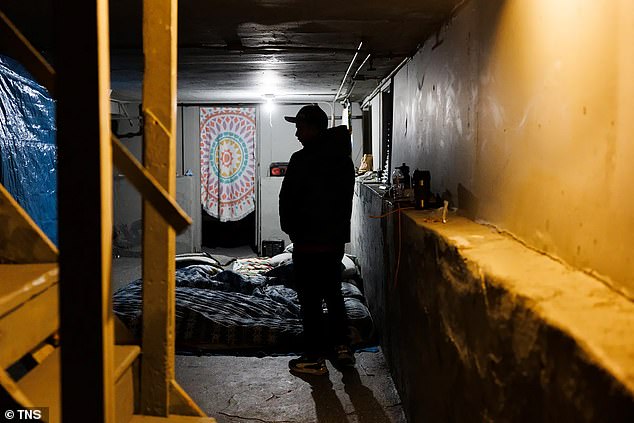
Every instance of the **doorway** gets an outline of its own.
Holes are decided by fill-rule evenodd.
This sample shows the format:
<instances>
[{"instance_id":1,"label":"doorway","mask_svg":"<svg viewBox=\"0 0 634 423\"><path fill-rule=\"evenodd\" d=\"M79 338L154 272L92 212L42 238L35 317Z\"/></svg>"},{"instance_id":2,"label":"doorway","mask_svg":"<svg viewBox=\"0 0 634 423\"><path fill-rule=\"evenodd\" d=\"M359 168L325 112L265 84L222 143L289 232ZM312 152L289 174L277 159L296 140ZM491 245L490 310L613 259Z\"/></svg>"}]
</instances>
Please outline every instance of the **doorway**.
<instances>
[{"instance_id":1,"label":"doorway","mask_svg":"<svg viewBox=\"0 0 634 423\"><path fill-rule=\"evenodd\" d=\"M256 180L256 107L238 107L214 106L200 108L200 164L201 186L202 246L210 248L232 248L244 246L255 248L256 242L255 238L256 204L255 194Z\"/></svg>"}]
</instances>

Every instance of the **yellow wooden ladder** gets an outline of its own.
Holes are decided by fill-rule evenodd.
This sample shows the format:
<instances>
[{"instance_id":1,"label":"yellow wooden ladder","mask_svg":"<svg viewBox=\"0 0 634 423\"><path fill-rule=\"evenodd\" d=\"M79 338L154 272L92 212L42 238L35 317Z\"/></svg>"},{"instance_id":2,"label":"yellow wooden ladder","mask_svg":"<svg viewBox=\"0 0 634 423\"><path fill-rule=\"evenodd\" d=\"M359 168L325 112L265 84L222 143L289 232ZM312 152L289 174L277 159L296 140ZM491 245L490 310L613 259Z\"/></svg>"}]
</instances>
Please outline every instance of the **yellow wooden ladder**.
<instances>
[{"instance_id":1,"label":"yellow wooden ladder","mask_svg":"<svg viewBox=\"0 0 634 423\"><path fill-rule=\"evenodd\" d=\"M144 166L110 133L108 15L108 0L58 0L56 4L57 69L53 69L0 10L0 50L21 62L57 99L58 193L60 254L51 242L0 184L0 294L0 383L16 407L47 407L49 412L43 421L68 423L77 422L212 422L177 384L174 378L174 272L175 232L185 229L192 221L174 201L175 190L176 62L176 0L144 0L144 41L145 69L143 99L145 122ZM144 197L144 314L142 349L137 345L125 345L131 338L112 312L110 287L112 222L112 167L113 160ZM38 364L19 380L14 380L5 369L27 354Z\"/></svg>"}]
</instances>

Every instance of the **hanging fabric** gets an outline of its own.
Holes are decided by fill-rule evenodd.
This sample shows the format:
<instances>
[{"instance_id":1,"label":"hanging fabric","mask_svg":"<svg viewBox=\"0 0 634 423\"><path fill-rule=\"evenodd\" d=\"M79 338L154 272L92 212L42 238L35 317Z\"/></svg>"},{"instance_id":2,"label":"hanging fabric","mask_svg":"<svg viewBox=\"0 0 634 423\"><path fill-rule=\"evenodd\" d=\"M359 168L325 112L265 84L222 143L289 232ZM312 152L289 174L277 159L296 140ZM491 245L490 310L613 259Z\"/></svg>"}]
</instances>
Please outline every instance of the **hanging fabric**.
<instances>
[{"instance_id":1,"label":"hanging fabric","mask_svg":"<svg viewBox=\"0 0 634 423\"><path fill-rule=\"evenodd\" d=\"M240 220L255 210L255 131L256 109L252 107L200 107L201 196L202 207L209 215L223 222Z\"/></svg>"}]
</instances>

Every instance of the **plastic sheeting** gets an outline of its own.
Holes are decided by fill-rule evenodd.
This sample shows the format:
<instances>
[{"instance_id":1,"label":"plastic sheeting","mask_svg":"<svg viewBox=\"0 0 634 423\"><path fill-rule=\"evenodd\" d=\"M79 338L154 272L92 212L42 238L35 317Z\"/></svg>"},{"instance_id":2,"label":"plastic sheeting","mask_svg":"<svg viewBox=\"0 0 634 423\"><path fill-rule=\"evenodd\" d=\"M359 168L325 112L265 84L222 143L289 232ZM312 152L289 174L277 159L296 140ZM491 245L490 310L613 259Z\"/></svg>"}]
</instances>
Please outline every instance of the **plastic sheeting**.
<instances>
[{"instance_id":1,"label":"plastic sheeting","mask_svg":"<svg viewBox=\"0 0 634 423\"><path fill-rule=\"evenodd\" d=\"M38 84L18 62L0 54L0 181L52 241L57 245L57 209L56 192L57 188L56 167L56 147L55 104L45 88Z\"/></svg>"}]
</instances>

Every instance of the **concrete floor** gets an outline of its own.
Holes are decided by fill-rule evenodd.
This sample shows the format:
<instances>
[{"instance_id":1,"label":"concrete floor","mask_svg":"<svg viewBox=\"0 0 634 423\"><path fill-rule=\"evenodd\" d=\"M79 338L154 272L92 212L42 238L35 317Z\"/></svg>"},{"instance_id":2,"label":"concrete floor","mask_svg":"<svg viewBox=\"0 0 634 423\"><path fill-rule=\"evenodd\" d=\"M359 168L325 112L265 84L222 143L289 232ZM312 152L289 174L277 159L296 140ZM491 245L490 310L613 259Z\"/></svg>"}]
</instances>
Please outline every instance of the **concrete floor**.
<instances>
[{"instance_id":1,"label":"concrete floor","mask_svg":"<svg viewBox=\"0 0 634 423\"><path fill-rule=\"evenodd\" d=\"M288 372L288 362L292 357L266 357L262 358L225 356L177 356L175 364L177 380L201 408L220 423L275 422L306 423L310 422L329 423L406 423L398 394L391 378L382 353L357 353L357 367L342 373L328 364L330 376L314 376L296 377ZM141 277L141 258L120 257L113 260L112 273L113 290ZM213 254L241 257L255 256L249 247L234 249L208 249Z\"/></svg>"},{"instance_id":2,"label":"concrete floor","mask_svg":"<svg viewBox=\"0 0 634 423\"><path fill-rule=\"evenodd\" d=\"M142 267L141 265L142 261L140 257L119 257L112 259L112 270L111 279L113 292L135 280L141 278L142 274Z\"/></svg>"},{"instance_id":3,"label":"concrete floor","mask_svg":"<svg viewBox=\"0 0 634 423\"><path fill-rule=\"evenodd\" d=\"M364 353L357 353L357 367L341 373L329 364L330 376L310 376L296 377L288 372L288 362L291 357L267 357L263 358L220 356L197 357L191 356L176 356L176 376L179 383L208 415L216 418L219 423L278 422L306 423L310 422L329 423L381 423L385 422L406 423L398 394L391 379L382 353Z\"/></svg>"}]
</instances>

